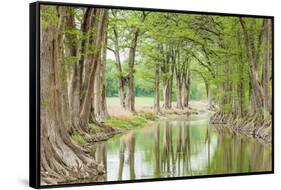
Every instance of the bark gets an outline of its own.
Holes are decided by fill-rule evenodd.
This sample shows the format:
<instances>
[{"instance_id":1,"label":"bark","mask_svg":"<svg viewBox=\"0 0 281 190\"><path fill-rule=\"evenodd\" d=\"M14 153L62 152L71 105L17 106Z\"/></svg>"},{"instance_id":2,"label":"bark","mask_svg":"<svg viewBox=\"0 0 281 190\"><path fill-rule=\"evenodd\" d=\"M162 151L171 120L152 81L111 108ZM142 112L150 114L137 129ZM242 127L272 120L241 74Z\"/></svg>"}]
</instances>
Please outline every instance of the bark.
<instances>
[{"instance_id":1,"label":"bark","mask_svg":"<svg viewBox=\"0 0 281 190\"><path fill-rule=\"evenodd\" d=\"M170 83L171 85L170 80L172 79L168 79L164 84L163 91L163 96L164 102L163 107L166 109L171 109L172 107L170 100L171 92L170 93L171 89L171 87Z\"/></svg>"},{"instance_id":2,"label":"bark","mask_svg":"<svg viewBox=\"0 0 281 190\"><path fill-rule=\"evenodd\" d=\"M155 66L155 81L154 88L155 86L154 104L154 110L156 114L159 114L160 112L160 64L157 63Z\"/></svg>"},{"instance_id":3,"label":"bark","mask_svg":"<svg viewBox=\"0 0 281 190\"><path fill-rule=\"evenodd\" d=\"M107 33L105 33L104 38L104 43L102 55L102 77L101 75L102 83L102 88L101 99L102 115L102 119L108 119L110 117L107 109L106 92L106 78L105 74L106 70L106 62L107 56L106 58L107 52L106 54L107 46ZM106 22L108 19L108 11L106 17L107 15Z\"/></svg>"},{"instance_id":4,"label":"bark","mask_svg":"<svg viewBox=\"0 0 281 190\"><path fill-rule=\"evenodd\" d=\"M123 73L122 69L120 56L119 43L118 33L117 30L114 30L114 36L115 42L114 40L115 47L114 45L115 50L113 50L115 56L116 62L116 66L118 73L118 83L119 81L118 91L120 102L120 106L125 109L125 99L126 95L125 90L126 81L123 75Z\"/></svg>"},{"instance_id":5,"label":"bark","mask_svg":"<svg viewBox=\"0 0 281 190\"><path fill-rule=\"evenodd\" d=\"M54 9L58 18L58 23L52 23L45 27L41 27L40 37L40 50L41 48L40 57L41 61L40 74L41 75L40 80L41 87L40 91L41 97L40 101L41 107L40 114L41 130L40 134L41 168L41 182L54 184L59 183L65 183L72 180L90 178L94 178L99 173L104 172L101 168L98 170L98 166L95 161L82 151L81 147L73 143L70 138L68 131L71 125L70 112L69 108L65 105L68 105L66 82L63 77L62 74L64 70L63 66L60 62L63 53L62 36L60 32L61 31L65 20L62 17L64 9L62 7L58 8L42 7L41 11L45 12L49 9Z\"/></svg>"},{"instance_id":6,"label":"bark","mask_svg":"<svg viewBox=\"0 0 281 190\"><path fill-rule=\"evenodd\" d=\"M128 66L129 64L128 77L128 91L126 97L126 104L125 106L126 110L131 111L129 112L135 113L135 89L134 78L135 68L134 70L135 62L135 58L137 46L138 39L140 35L140 28L136 27L137 28L134 28L132 39L129 51L129 61ZM140 23L143 23L147 15L143 10L141 17L140 18Z\"/></svg>"},{"instance_id":7,"label":"bark","mask_svg":"<svg viewBox=\"0 0 281 190\"><path fill-rule=\"evenodd\" d=\"M182 99L182 95L183 77L184 64L186 63L182 63L180 59L180 54L179 49L175 49L174 52L173 61L175 65L176 83L176 95L177 101L176 108L181 109L183 109Z\"/></svg>"},{"instance_id":8,"label":"bark","mask_svg":"<svg viewBox=\"0 0 281 190\"><path fill-rule=\"evenodd\" d=\"M70 64L74 69L78 64L76 58L77 58L78 48L77 36L76 33L72 33L72 31L69 31L65 33L64 43L65 57L70 57L75 60L70 63L67 64ZM70 13L68 14L66 14L65 17L65 25L66 29L70 30L74 28L76 28L75 21L74 19L75 15L72 8L66 8L66 11ZM67 73L68 87L68 93L71 101L71 94L72 96L70 89L71 91L73 72L71 71ZM71 102L68 103L71 105Z\"/></svg>"},{"instance_id":9,"label":"bark","mask_svg":"<svg viewBox=\"0 0 281 190\"><path fill-rule=\"evenodd\" d=\"M123 74L121 62L120 55L119 41L119 37L117 29L115 28L116 26L113 27L113 40L114 48L107 48L110 50L114 53L115 58L116 62L115 63L118 74L118 92L120 103L121 108L125 109L126 105L126 96L125 87L127 83L127 76L126 78ZM111 10L112 15L116 18L117 16L115 11Z\"/></svg>"},{"instance_id":10,"label":"bark","mask_svg":"<svg viewBox=\"0 0 281 190\"><path fill-rule=\"evenodd\" d=\"M190 82L190 63L188 57L185 63L184 64L182 77L183 77L182 81L183 79L182 95L182 102L184 107L188 107L189 102L189 98Z\"/></svg>"},{"instance_id":11,"label":"bark","mask_svg":"<svg viewBox=\"0 0 281 190\"><path fill-rule=\"evenodd\" d=\"M271 39L270 38L271 24L271 20L270 19L266 19L264 20L265 34L264 38L265 44L265 48L264 57L265 61L263 71L263 80L264 98L264 110L267 114L271 114L272 110L271 105L271 101L269 84L270 80L270 43Z\"/></svg>"},{"instance_id":12,"label":"bark","mask_svg":"<svg viewBox=\"0 0 281 190\"><path fill-rule=\"evenodd\" d=\"M207 80L205 84L206 86L206 91L208 103L208 109L211 110L214 108L212 101L212 100L211 85Z\"/></svg>"},{"instance_id":13,"label":"bark","mask_svg":"<svg viewBox=\"0 0 281 190\"><path fill-rule=\"evenodd\" d=\"M188 107L189 105L189 99L190 83L190 71L188 67L188 70L184 73L183 80L183 91L182 95L183 93L182 97L183 101L182 99L183 105L184 107Z\"/></svg>"},{"instance_id":14,"label":"bark","mask_svg":"<svg viewBox=\"0 0 281 190\"><path fill-rule=\"evenodd\" d=\"M257 67L259 59L257 56L259 55L258 51L254 46L254 34L247 28L243 19L239 18L243 33L245 45L247 50L247 54L249 63L249 72L251 85L252 89L251 90L252 108L252 112L262 114L263 107L264 101L264 91L262 85L259 80L258 68Z\"/></svg>"},{"instance_id":15,"label":"bark","mask_svg":"<svg viewBox=\"0 0 281 190\"><path fill-rule=\"evenodd\" d=\"M242 116L243 117L246 110L245 109L245 97L244 86L244 82L243 78L244 80L243 76L240 75L240 78L238 86L238 90L239 106L239 110L240 116Z\"/></svg>"},{"instance_id":16,"label":"bark","mask_svg":"<svg viewBox=\"0 0 281 190\"><path fill-rule=\"evenodd\" d=\"M98 121L102 121L110 117L109 116L107 109L106 100L106 88L105 73L106 59L107 39L107 33L105 32L101 35L103 35L102 43L102 47L101 55L98 62L95 78L95 83L94 96L92 104L93 108L92 107L93 112L91 114L91 118L93 117ZM106 14L105 22L107 22L107 11ZM107 26L107 23L104 24Z\"/></svg>"},{"instance_id":17,"label":"bark","mask_svg":"<svg viewBox=\"0 0 281 190\"><path fill-rule=\"evenodd\" d=\"M74 63L74 69L72 79L72 83L70 89L70 104L72 119L74 126L79 126L79 116L81 108L81 103L82 91L81 93L82 87L82 77L85 58L86 46L87 42L85 37L80 44L81 48L78 50L76 46L74 50L73 48L73 55L76 55L79 50L80 60ZM83 20L81 28L81 32L85 35L87 35L89 30L91 14L92 14L92 10L91 8L87 8L83 18ZM69 27L74 28L76 27L74 18L71 18L69 25Z\"/></svg>"},{"instance_id":18,"label":"bark","mask_svg":"<svg viewBox=\"0 0 281 190\"><path fill-rule=\"evenodd\" d=\"M171 109L172 107L172 86L173 82L174 68L175 66L173 61L171 61L171 59L172 53L171 55L172 50L170 47L166 47L166 51L162 51L166 54L164 63L162 67L162 72L164 76L163 79L163 97L164 101L163 108L167 109Z\"/></svg>"},{"instance_id":19,"label":"bark","mask_svg":"<svg viewBox=\"0 0 281 190\"><path fill-rule=\"evenodd\" d=\"M183 109L182 98L182 82L181 77L178 77L177 75L176 80L176 94L177 102L176 107L180 109Z\"/></svg>"},{"instance_id":20,"label":"bark","mask_svg":"<svg viewBox=\"0 0 281 190\"><path fill-rule=\"evenodd\" d=\"M129 63L128 80L128 93L126 97L126 108L128 111L135 112L135 97L134 74L135 56L136 52L137 42L139 35L139 29L136 29L135 33L134 34L131 46L129 52Z\"/></svg>"},{"instance_id":21,"label":"bark","mask_svg":"<svg viewBox=\"0 0 281 190\"><path fill-rule=\"evenodd\" d=\"M241 39L241 35L240 32L237 32L237 37L239 56L238 60L239 60L238 66L239 80L237 88L238 100L239 107L238 112L242 118L246 112L245 103L246 102L245 97L245 79L244 75L245 69L244 70L245 64L243 58L243 51Z\"/></svg>"},{"instance_id":22,"label":"bark","mask_svg":"<svg viewBox=\"0 0 281 190\"><path fill-rule=\"evenodd\" d=\"M80 126L87 130L87 128L89 121L91 109L92 102L94 97L94 88L96 71L97 69L101 54L101 48L97 48L97 50L92 54L91 59L89 78L87 82L87 88L85 94L85 98L84 98L80 114ZM106 11L103 9L97 9L96 13L95 11L95 16L98 21L97 22L95 29L96 33L95 34L94 46L97 47L101 47L102 45L102 35L105 31ZM95 117L91 119L95 120Z\"/></svg>"},{"instance_id":23,"label":"bark","mask_svg":"<svg viewBox=\"0 0 281 190\"><path fill-rule=\"evenodd\" d=\"M81 30L83 37L81 43L80 51L79 70L79 83L80 91L82 91L83 86L83 79L85 75L86 77L84 69L87 58L86 55L87 54L86 52L88 48L89 44L89 37L90 33L92 35L90 32L91 26L95 25L95 20L96 18L92 16L93 12L97 12L91 8L87 8L83 18L83 21L81 26ZM83 91L82 93L80 103L83 97ZM92 20L93 18L93 22Z\"/></svg>"}]
</instances>

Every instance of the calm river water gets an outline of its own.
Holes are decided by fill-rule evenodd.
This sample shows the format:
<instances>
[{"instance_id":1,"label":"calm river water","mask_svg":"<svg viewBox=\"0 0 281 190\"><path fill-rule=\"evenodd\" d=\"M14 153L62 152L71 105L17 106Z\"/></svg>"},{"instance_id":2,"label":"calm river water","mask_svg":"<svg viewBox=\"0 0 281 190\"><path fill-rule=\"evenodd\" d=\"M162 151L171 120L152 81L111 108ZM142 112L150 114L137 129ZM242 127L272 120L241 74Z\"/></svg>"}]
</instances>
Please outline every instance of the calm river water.
<instances>
[{"instance_id":1,"label":"calm river water","mask_svg":"<svg viewBox=\"0 0 281 190\"><path fill-rule=\"evenodd\" d=\"M107 181L126 180L186 176L192 176L231 173L270 171L272 166L271 159L272 152L271 145L260 144L256 140L240 135L232 133L228 128L221 126L208 125L209 119L208 113L170 120L165 120L156 122L146 127L130 131L124 134L115 136L107 141L93 145L93 155L99 163L103 164L106 168L105 178L99 181Z\"/></svg>"}]
</instances>

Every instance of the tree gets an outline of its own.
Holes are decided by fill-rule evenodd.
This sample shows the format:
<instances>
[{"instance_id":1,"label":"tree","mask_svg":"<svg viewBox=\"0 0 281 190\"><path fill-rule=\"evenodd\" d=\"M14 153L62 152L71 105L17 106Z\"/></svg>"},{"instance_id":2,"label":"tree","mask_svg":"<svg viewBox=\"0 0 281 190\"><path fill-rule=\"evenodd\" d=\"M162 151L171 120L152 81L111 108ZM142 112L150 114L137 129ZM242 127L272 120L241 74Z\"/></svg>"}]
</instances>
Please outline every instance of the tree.
<instances>
[{"instance_id":1,"label":"tree","mask_svg":"<svg viewBox=\"0 0 281 190\"><path fill-rule=\"evenodd\" d=\"M259 71L260 67L261 64L259 64L260 58L260 53L261 45L263 41L263 37L264 29L262 26L258 31L258 33L256 37L255 23L256 25L255 20L252 19L247 22L247 24L245 23L245 19L239 17L239 21L242 28L244 38L244 42L247 50L247 54L249 65L249 72L251 88L251 103L252 111L258 114L262 114L263 113L265 93L261 82L260 81Z\"/></svg>"},{"instance_id":2,"label":"tree","mask_svg":"<svg viewBox=\"0 0 281 190\"><path fill-rule=\"evenodd\" d=\"M107 15L107 11L103 9L97 9L94 13L96 20L97 18L97 22L95 25L95 29L96 33L95 34L94 45L96 48L92 55L91 56L90 60L89 73L89 78L87 82L87 86L84 99L83 100L82 107L80 113L80 125L83 126L88 126L91 111L91 107L94 96L94 88L96 71L99 64L99 62L101 58L101 52L102 43L104 42L103 37L105 33L105 27ZM91 119L92 122L96 122L96 118L92 116Z\"/></svg>"},{"instance_id":3,"label":"tree","mask_svg":"<svg viewBox=\"0 0 281 190\"><path fill-rule=\"evenodd\" d=\"M72 180L82 178L93 178L99 173L103 172L103 168L98 166L94 159L87 155L80 146L76 144L72 141L68 132L71 126L71 117L70 108L68 105L67 81L62 77L65 72L65 67L61 62L63 54L63 36L61 32L66 21L64 16L65 12L65 7L43 6L41 9L41 21L42 25L41 30L40 46L41 70L40 69L41 76L40 80L41 88L41 98L40 102L41 106L40 114L41 128L41 138L41 178L43 182L55 184L67 180ZM50 21L50 17L53 19Z\"/></svg>"}]
</instances>

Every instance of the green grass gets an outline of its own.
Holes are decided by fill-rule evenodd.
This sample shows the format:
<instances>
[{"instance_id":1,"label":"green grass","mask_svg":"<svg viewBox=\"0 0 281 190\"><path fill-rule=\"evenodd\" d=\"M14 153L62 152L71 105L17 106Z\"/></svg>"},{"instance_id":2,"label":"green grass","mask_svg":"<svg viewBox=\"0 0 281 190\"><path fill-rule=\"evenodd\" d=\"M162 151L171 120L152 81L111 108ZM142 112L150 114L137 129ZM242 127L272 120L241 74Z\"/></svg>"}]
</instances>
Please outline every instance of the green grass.
<instances>
[{"instance_id":1,"label":"green grass","mask_svg":"<svg viewBox=\"0 0 281 190\"><path fill-rule=\"evenodd\" d=\"M142 112L138 114L138 116L146 119L147 120L149 120L154 121L158 119L158 117L155 113L151 112Z\"/></svg>"},{"instance_id":2,"label":"green grass","mask_svg":"<svg viewBox=\"0 0 281 190\"><path fill-rule=\"evenodd\" d=\"M71 136L72 140L73 140L78 143L82 145L83 145L87 143L83 136L79 134L75 134Z\"/></svg>"},{"instance_id":3,"label":"green grass","mask_svg":"<svg viewBox=\"0 0 281 190\"><path fill-rule=\"evenodd\" d=\"M150 121L154 121L158 119L158 118L154 113L146 112L142 112L144 113L139 113L138 115L127 117L122 118L120 117L113 117L105 121L105 125L106 124L114 128L130 129L133 128L139 127L143 127Z\"/></svg>"}]
</instances>

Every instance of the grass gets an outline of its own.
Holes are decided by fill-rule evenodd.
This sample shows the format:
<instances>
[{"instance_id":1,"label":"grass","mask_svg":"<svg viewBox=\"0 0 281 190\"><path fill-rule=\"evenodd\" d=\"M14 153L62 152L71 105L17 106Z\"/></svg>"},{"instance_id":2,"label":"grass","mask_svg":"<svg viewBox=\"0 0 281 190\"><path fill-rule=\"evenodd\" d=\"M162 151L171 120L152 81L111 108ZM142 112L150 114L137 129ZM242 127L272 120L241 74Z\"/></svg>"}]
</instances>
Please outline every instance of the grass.
<instances>
[{"instance_id":1,"label":"grass","mask_svg":"<svg viewBox=\"0 0 281 190\"><path fill-rule=\"evenodd\" d=\"M114 128L127 129L129 129L139 127L143 127L150 121L154 121L158 119L158 118L154 113L150 112L142 112L144 113L140 113L137 115L126 117L113 117L105 121L105 125L106 124Z\"/></svg>"}]
</instances>

